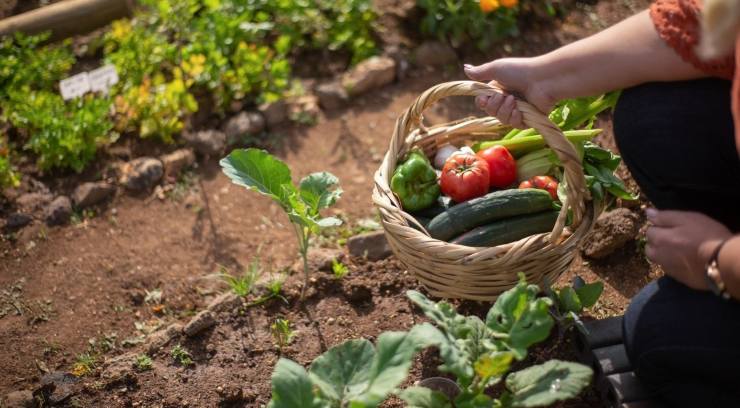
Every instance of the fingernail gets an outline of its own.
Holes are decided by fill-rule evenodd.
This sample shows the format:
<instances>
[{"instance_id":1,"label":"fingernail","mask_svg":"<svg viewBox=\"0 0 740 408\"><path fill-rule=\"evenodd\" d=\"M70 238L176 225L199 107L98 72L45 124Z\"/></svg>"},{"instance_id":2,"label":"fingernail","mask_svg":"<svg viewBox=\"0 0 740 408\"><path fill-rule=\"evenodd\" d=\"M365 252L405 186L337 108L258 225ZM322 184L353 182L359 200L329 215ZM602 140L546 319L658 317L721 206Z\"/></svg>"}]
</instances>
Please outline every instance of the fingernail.
<instances>
[{"instance_id":1,"label":"fingernail","mask_svg":"<svg viewBox=\"0 0 740 408\"><path fill-rule=\"evenodd\" d=\"M464 68L465 70L469 70L473 69L473 65L469 64L464 64Z\"/></svg>"},{"instance_id":2,"label":"fingernail","mask_svg":"<svg viewBox=\"0 0 740 408\"><path fill-rule=\"evenodd\" d=\"M656 217L658 212L656 209L652 208L647 208L645 212L648 219L648 220L653 221L655 217Z\"/></svg>"}]
</instances>

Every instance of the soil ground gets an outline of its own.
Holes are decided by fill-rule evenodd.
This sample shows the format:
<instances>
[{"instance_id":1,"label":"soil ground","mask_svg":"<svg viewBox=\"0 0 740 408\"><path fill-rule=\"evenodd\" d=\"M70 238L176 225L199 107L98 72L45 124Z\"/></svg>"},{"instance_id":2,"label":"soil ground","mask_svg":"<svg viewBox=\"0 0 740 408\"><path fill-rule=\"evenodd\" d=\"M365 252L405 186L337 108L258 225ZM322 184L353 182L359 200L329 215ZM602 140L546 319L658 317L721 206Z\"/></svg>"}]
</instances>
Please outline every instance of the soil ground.
<instances>
[{"instance_id":1,"label":"soil ground","mask_svg":"<svg viewBox=\"0 0 740 408\"><path fill-rule=\"evenodd\" d=\"M286 218L274 203L232 184L221 173L216 158L205 158L163 198L121 196L74 225L58 228L27 227L16 242L0 242L0 363L4 368L0 380L0 395L15 390L33 388L45 371L69 371L80 354L101 353L98 362L137 347L136 338L153 327L186 321L225 288L217 275L222 267L236 274L258 258L263 269L276 273L289 267L296 260L296 246ZM181 344L193 353L194 367L179 368L164 351L154 357L155 370L137 375L136 384L111 389L100 386L96 372L79 383L77 394L66 403L81 406L211 406L229 404L223 390L239 386L244 396L232 406L258 407L269 401L269 377L278 356L268 327L279 315L292 321L299 334L293 344L283 350L283 354L305 364L329 347L349 338L373 338L385 330L404 330L421 318L402 294L418 285L393 258L373 264L360 259L348 259L349 276L340 282L318 272L304 308L295 305L299 277L291 276L285 284L289 305L277 301L239 313L220 314L217 327ZM385 151L396 117L425 89L440 82L462 78L460 66L434 70L414 69L406 80L356 99L348 108L325 114L314 127L286 126L273 131L265 143L291 167L295 179L314 171L327 170L339 176L345 192L334 212L346 220L345 234L351 234L364 220L376 217L370 198L373 175ZM580 4L561 25L537 28L471 61L476 62L505 55L533 55L599 30L646 6L646 1L602 1L592 5ZM575 275L606 281L606 292L590 316L601 317L622 313L630 298L656 275L634 243L600 262L577 260L559 282L566 283ZM427 116L430 122L442 122L478 113L469 98L458 98L436 105ZM434 356L423 354L413 371L414 381L435 372ZM570 356L567 344L547 345L533 359ZM598 406L595 394L591 391L565 406ZM599 141L613 147L609 117L599 122L607 130ZM465 303L463 309L480 312L488 307ZM337 246L337 240L326 239L323 245Z\"/></svg>"}]
</instances>

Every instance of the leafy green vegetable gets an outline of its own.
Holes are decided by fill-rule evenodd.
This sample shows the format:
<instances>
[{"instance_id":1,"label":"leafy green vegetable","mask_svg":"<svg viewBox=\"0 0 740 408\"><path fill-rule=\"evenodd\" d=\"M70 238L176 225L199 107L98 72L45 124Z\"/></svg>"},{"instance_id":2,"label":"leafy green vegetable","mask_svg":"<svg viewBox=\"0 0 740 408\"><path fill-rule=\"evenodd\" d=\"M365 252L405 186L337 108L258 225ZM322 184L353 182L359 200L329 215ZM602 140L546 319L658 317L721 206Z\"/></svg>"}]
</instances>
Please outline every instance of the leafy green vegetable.
<instances>
[{"instance_id":1,"label":"leafy green vegetable","mask_svg":"<svg viewBox=\"0 0 740 408\"><path fill-rule=\"evenodd\" d=\"M548 406L558 401L570 398L576 395L589 384L592 376L592 369L580 364L556 360L551 360L543 364L530 367L512 374L506 378L506 387L513 395L511 402L511 407L543 407Z\"/></svg>"},{"instance_id":2,"label":"leafy green vegetable","mask_svg":"<svg viewBox=\"0 0 740 408\"><path fill-rule=\"evenodd\" d=\"M625 200L636 200L638 196L627 191L623 181L614 174L621 160L620 156L615 154L610 151L590 142L584 143L584 157L583 164L587 183L594 197L599 200L604 199L607 192L616 197Z\"/></svg>"},{"instance_id":3,"label":"leafy green vegetable","mask_svg":"<svg viewBox=\"0 0 740 408\"><path fill-rule=\"evenodd\" d=\"M398 396L407 403L408 408L453 408L451 403L445 394L423 387L415 386L403 390Z\"/></svg>"},{"instance_id":4,"label":"leafy green vegetable","mask_svg":"<svg viewBox=\"0 0 740 408\"><path fill-rule=\"evenodd\" d=\"M292 361L282 357L278 362L272 376L272 399L268 407L275 408L290 408L305 407L310 408L329 407L315 399L312 389L312 384L304 368Z\"/></svg>"},{"instance_id":5,"label":"leafy green vegetable","mask_svg":"<svg viewBox=\"0 0 740 408\"><path fill-rule=\"evenodd\" d=\"M578 316L585 310L594 306L603 292L604 287L603 282L598 281L590 283L586 283L581 277L575 276L572 286L568 286L558 289L553 289L549 285L545 285L545 292L552 301L554 305L552 308L552 315L559 326L561 336L567 330L574 325L581 331L585 331L585 327Z\"/></svg>"},{"instance_id":6,"label":"leafy green vegetable","mask_svg":"<svg viewBox=\"0 0 740 408\"><path fill-rule=\"evenodd\" d=\"M301 299L308 284L308 267L307 256L311 237L325 228L341 225L341 220L335 217L322 217L319 211L336 203L342 193L335 176L327 172L314 173L302 179L298 188L292 182L290 170L286 164L263 150L251 148L249 149L236 149L220 161L224 173L236 184L258 192L275 200L286 213L294 226L299 245L299 251L303 260L304 278L304 285L301 295Z\"/></svg>"}]
</instances>

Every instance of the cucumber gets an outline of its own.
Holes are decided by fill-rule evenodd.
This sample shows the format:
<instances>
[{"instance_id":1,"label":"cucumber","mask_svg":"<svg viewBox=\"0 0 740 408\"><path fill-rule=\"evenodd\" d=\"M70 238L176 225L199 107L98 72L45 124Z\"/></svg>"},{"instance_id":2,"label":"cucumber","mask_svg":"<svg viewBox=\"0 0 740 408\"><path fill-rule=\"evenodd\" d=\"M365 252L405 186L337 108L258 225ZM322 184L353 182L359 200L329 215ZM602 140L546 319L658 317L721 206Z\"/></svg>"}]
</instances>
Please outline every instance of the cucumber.
<instances>
[{"instance_id":1,"label":"cucumber","mask_svg":"<svg viewBox=\"0 0 740 408\"><path fill-rule=\"evenodd\" d=\"M516 241L531 235L551 231L558 217L558 211L547 211L539 213L523 215L516 217L501 220L482 226L478 227L455 238L451 242L457 244L475 247L491 247Z\"/></svg>"},{"instance_id":2,"label":"cucumber","mask_svg":"<svg viewBox=\"0 0 740 408\"><path fill-rule=\"evenodd\" d=\"M476 227L498 220L526 214L541 212L553 208L553 202L549 194L543 190L533 189L512 189L498 191L455 205L432 219L427 228L428 232L434 238L446 241Z\"/></svg>"},{"instance_id":3,"label":"cucumber","mask_svg":"<svg viewBox=\"0 0 740 408\"><path fill-rule=\"evenodd\" d=\"M431 207L412 213L416 218L420 217L427 218L431 219L442 213L450 208L456 204L447 196L440 195L438 199L436 204Z\"/></svg>"}]
</instances>

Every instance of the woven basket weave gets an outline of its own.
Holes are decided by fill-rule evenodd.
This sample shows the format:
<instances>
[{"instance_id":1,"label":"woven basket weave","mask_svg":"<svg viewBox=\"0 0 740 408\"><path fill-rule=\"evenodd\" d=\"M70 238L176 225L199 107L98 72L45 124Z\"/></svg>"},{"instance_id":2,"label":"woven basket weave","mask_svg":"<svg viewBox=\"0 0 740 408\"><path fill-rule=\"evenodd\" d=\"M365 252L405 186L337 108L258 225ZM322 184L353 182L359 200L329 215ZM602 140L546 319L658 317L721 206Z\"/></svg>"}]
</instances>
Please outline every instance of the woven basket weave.
<instances>
[{"instance_id":1,"label":"woven basket weave","mask_svg":"<svg viewBox=\"0 0 740 408\"><path fill-rule=\"evenodd\" d=\"M563 208L551 233L533 235L516 242L487 248L462 246L431 238L412 216L404 212L397 197L393 194L389 186L397 162L413 147L418 147L431 157L441 145L449 143L459 146L466 142L498 139L510 129L493 117L471 118L426 128L421 124L423 112L442 98L453 96L468 96L491 95L501 91L492 85L469 81L442 83L427 90L398 118L388 151L374 177L373 202L378 209L386 236L395 255L434 296L494 302L498 295L518 283L518 272L524 272L529 283L554 282L561 273L568 269L581 242L590 230L600 210L599 206L591 202L582 167L575 148L549 118L532 105L522 100L517 101L518 109L522 112L524 124L537 130L559 158L564 168L564 181L567 187ZM568 209L572 210L572 224L565 228Z\"/></svg>"}]
</instances>

